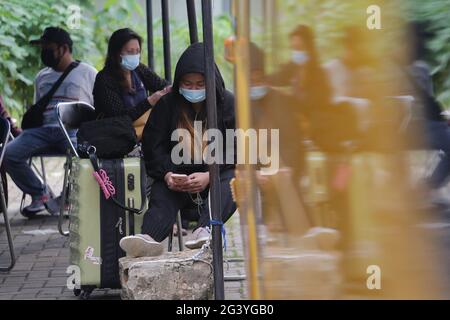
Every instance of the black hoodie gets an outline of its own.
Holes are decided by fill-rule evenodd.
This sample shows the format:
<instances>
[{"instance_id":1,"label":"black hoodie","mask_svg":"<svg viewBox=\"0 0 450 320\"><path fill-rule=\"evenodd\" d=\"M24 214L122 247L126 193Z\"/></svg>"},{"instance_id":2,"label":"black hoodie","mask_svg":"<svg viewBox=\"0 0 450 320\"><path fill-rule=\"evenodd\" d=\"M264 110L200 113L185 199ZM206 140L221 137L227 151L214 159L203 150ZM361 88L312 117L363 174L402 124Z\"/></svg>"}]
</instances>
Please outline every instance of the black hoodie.
<instances>
[{"instance_id":1,"label":"black hoodie","mask_svg":"<svg viewBox=\"0 0 450 320\"><path fill-rule=\"evenodd\" d=\"M171 92L162 97L152 111L143 133L143 139L142 143L147 172L150 177L159 180L163 180L165 175L169 172L189 174L196 172L204 172L208 170L207 164L187 164L175 165L171 159L171 152L173 147L179 143L176 141L171 141L171 135L177 128L178 119L182 105L190 104L179 92L179 84L181 79L185 74L192 73L200 73L204 75L205 70L204 47L202 43L196 43L187 48L180 58L176 67L173 87ZM225 129L235 129L234 97L232 93L226 90L223 79L216 65L216 89L217 109L218 129L221 131L224 138L224 153L226 148L225 143ZM206 102L197 116L197 120L206 121ZM189 109L189 117L193 120L196 115L194 110L191 106ZM235 167L232 165L221 165L220 169L230 168Z\"/></svg>"}]
</instances>

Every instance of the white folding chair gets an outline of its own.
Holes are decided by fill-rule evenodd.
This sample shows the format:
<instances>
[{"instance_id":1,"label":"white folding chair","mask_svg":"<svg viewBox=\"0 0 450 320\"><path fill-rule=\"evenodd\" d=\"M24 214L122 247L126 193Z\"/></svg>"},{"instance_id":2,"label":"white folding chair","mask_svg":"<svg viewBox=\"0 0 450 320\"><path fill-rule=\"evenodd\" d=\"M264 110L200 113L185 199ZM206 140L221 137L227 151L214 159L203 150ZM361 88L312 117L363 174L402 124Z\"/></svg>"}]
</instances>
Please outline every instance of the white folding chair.
<instances>
[{"instance_id":1,"label":"white folding chair","mask_svg":"<svg viewBox=\"0 0 450 320\"><path fill-rule=\"evenodd\" d=\"M87 103L79 101L77 102L62 102L56 105L58 121L60 127L64 134L69 145L68 151L66 155L66 162L64 166L65 172L64 171L63 189L61 197L58 225L58 229L61 235L68 236L70 232L66 231L63 231L63 223L64 213L68 196L70 191L68 187L68 178L72 165L72 156L79 157L76 147L70 138L68 131L80 129L79 128L83 122L90 121L95 119L95 111L94 107Z\"/></svg>"}]
</instances>

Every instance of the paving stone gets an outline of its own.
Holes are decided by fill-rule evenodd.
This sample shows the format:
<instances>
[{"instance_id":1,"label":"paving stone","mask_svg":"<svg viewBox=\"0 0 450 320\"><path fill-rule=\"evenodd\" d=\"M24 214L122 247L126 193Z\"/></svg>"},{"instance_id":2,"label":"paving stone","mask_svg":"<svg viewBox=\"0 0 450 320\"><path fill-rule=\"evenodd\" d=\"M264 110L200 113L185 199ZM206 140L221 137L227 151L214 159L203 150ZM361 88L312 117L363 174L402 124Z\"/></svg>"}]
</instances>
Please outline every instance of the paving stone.
<instances>
[{"instance_id":1,"label":"paving stone","mask_svg":"<svg viewBox=\"0 0 450 320\"><path fill-rule=\"evenodd\" d=\"M12 296L11 295L11 300L35 300L37 295L35 294L25 294L21 292L22 293Z\"/></svg>"},{"instance_id":2,"label":"paving stone","mask_svg":"<svg viewBox=\"0 0 450 320\"><path fill-rule=\"evenodd\" d=\"M22 254L17 258L17 262L31 262L36 261L37 257L36 258L36 254Z\"/></svg>"},{"instance_id":3,"label":"paving stone","mask_svg":"<svg viewBox=\"0 0 450 320\"><path fill-rule=\"evenodd\" d=\"M225 296L226 300L241 300L243 299L240 293L227 293L229 292L225 293Z\"/></svg>"},{"instance_id":4,"label":"paving stone","mask_svg":"<svg viewBox=\"0 0 450 320\"><path fill-rule=\"evenodd\" d=\"M64 269L69 266L69 260L67 259L64 261L55 261L55 267L58 268L64 268Z\"/></svg>"},{"instance_id":5,"label":"paving stone","mask_svg":"<svg viewBox=\"0 0 450 320\"><path fill-rule=\"evenodd\" d=\"M5 284L12 283L21 283L25 281L26 277L24 276L8 276L10 277L6 277L3 283Z\"/></svg>"},{"instance_id":6,"label":"paving stone","mask_svg":"<svg viewBox=\"0 0 450 320\"><path fill-rule=\"evenodd\" d=\"M67 277L61 278L63 277L58 277L60 278L53 278L50 280L46 282L45 287L66 287L67 283Z\"/></svg>"},{"instance_id":7,"label":"paving stone","mask_svg":"<svg viewBox=\"0 0 450 320\"><path fill-rule=\"evenodd\" d=\"M9 294L11 293L4 294L0 293L0 300L14 300L15 297L17 297L17 295Z\"/></svg>"},{"instance_id":8,"label":"paving stone","mask_svg":"<svg viewBox=\"0 0 450 320\"><path fill-rule=\"evenodd\" d=\"M34 265L33 270L40 270L38 269L48 270L49 268L54 266L55 262L53 261L46 261L44 262L36 262Z\"/></svg>"},{"instance_id":9,"label":"paving stone","mask_svg":"<svg viewBox=\"0 0 450 320\"><path fill-rule=\"evenodd\" d=\"M67 272L66 274L66 269L62 268L63 269L54 269L50 271L50 275L52 278L55 277L68 276Z\"/></svg>"},{"instance_id":10,"label":"paving stone","mask_svg":"<svg viewBox=\"0 0 450 320\"><path fill-rule=\"evenodd\" d=\"M15 270L18 271L27 271L32 269L33 265L32 261L27 263L17 263L14 267Z\"/></svg>"},{"instance_id":11,"label":"paving stone","mask_svg":"<svg viewBox=\"0 0 450 320\"><path fill-rule=\"evenodd\" d=\"M20 295L22 294L31 295L35 295L35 296L43 289L41 288L22 288L20 291Z\"/></svg>"},{"instance_id":12,"label":"paving stone","mask_svg":"<svg viewBox=\"0 0 450 320\"><path fill-rule=\"evenodd\" d=\"M22 286L15 285L17 286L4 286L0 287L0 294L3 293L8 293L13 294L18 293L21 287Z\"/></svg>"},{"instance_id":13,"label":"paving stone","mask_svg":"<svg viewBox=\"0 0 450 320\"><path fill-rule=\"evenodd\" d=\"M241 287L241 282L239 281L228 281L225 283L225 287L228 288L236 288L240 289Z\"/></svg>"},{"instance_id":14,"label":"paving stone","mask_svg":"<svg viewBox=\"0 0 450 320\"><path fill-rule=\"evenodd\" d=\"M30 272L27 278L28 279L40 279L45 278L43 279L49 278L49 271L44 271L38 270L40 271L36 271Z\"/></svg>"},{"instance_id":15,"label":"paving stone","mask_svg":"<svg viewBox=\"0 0 450 320\"><path fill-rule=\"evenodd\" d=\"M38 281L29 281L25 283L22 287L22 289L38 288L42 288L44 286L45 282L45 281L40 280Z\"/></svg>"},{"instance_id":16,"label":"paving stone","mask_svg":"<svg viewBox=\"0 0 450 320\"><path fill-rule=\"evenodd\" d=\"M0 278L4 278L15 277L27 277L30 272L31 271L19 271L14 269L7 273L0 273Z\"/></svg>"},{"instance_id":17,"label":"paving stone","mask_svg":"<svg viewBox=\"0 0 450 320\"><path fill-rule=\"evenodd\" d=\"M62 287L60 288L53 287L51 288L47 288L41 289L39 293L38 294L39 297L46 297L52 296L56 298L58 295L62 293Z\"/></svg>"},{"instance_id":18,"label":"paving stone","mask_svg":"<svg viewBox=\"0 0 450 320\"><path fill-rule=\"evenodd\" d=\"M15 244L27 243L30 242L30 241L32 237L27 235L21 236L23 235L18 235L13 238L14 245Z\"/></svg>"},{"instance_id":19,"label":"paving stone","mask_svg":"<svg viewBox=\"0 0 450 320\"><path fill-rule=\"evenodd\" d=\"M39 257L54 257L58 256L58 255L61 250L60 248L56 249L46 249L42 251L39 255Z\"/></svg>"}]
</instances>

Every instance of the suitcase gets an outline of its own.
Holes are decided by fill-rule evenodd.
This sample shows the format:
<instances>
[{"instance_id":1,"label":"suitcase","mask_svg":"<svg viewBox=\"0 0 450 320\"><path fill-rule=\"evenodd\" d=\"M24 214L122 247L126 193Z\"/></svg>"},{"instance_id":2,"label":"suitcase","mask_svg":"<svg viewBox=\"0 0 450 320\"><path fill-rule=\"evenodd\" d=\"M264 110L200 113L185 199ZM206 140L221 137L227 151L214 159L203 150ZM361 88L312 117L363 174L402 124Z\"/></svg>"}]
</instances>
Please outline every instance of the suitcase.
<instances>
[{"instance_id":1,"label":"suitcase","mask_svg":"<svg viewBox=\"0 0 450 320\"><path fill-rule=\"evenodd\" d=\"M139 158L130 158L109 160L103 159L98 160L100 168L106 171L115 189L115 199L127 206L133 208L142 208L141 214L134 214L121 208L111 201L107 200L93 175L94 169L89 159L82 159L76 158L73 162L69 180L71 190L69 199L70 203L69 219L70 223L69 229L70 257L71 265L79 266L79 280L74 290L76 296L81 295L82 299L87 299L95 288L120 288L118 259L126 255L119 246L119 242L122 237L140 232L144 214L148 206L146 194L146 175L143 161Z\"/></svg>"}]
</instances>

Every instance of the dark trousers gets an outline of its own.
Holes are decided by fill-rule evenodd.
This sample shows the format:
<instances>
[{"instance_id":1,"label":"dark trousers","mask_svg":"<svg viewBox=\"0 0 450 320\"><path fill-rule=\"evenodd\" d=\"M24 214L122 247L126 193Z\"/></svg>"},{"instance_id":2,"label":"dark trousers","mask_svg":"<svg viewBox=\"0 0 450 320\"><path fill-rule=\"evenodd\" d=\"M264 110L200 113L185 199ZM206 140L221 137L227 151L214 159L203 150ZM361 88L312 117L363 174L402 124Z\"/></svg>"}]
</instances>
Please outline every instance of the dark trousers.
<instances>
[{"instance_id":1,"label":"dark trousers","mask_svg":"<svg viewBox=\"0 0 450 320\"><path fill-rule=\"evenodd\" d=\"M179 210L185 209L194 206L198 206L191 200L196 198L196 195L192 195L182 192L176 192L169 189L164 181L160 181L156 180L152 185L150 194L149 209L145 214L141 233L150 235L155 240L159 242L163 241L170 233L176 220L176 216ZM221 216L224 223L232 216L236 209L236 205L232 198L230 186L230 181L234 176L234 169L229 169L221 172L220 176L221 194ZM198 227L204 227L209 226L210 222L209 212L208 195L208 188L201 193L203 202L199 207L199 218Z\"/></svg>"},{"instance_id":2,"label":"dark trousers","mask_svg":"<svg viewBox=\"0 0 450 320\"><path fill-rule=\"evenodd\" d=\"M429 145L432 149L444 151L441 157L437 166L433 172L430 178L430 182L431 188L436 189L441 187L447 182L450 175L450 128L447 122L441 121L428 121L425 128L425 134Z\"/></svg>"},{"instance_id":3,"label":"dark trousers","mask_svg":"<svg viewBox=\"0 0 450 320\"><path fill-rule=\"evenodd\" d=\"M6 145L4 157L4 167L7 172L20 190L29 195L34 199L38 199L46 193L46 187L28 164L28 159L33 156L45 153L59 153L64 155L69 145L62 131L58 126L52 127L41 127L24 130L18 137ZM71 131L69 134L74 144L76 144L76 140L75 131Z\"/></svg>"}]
</instances>

